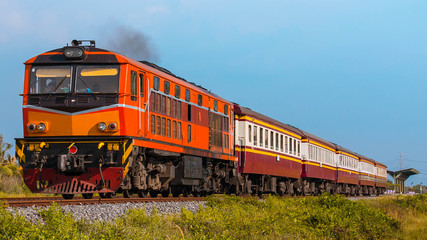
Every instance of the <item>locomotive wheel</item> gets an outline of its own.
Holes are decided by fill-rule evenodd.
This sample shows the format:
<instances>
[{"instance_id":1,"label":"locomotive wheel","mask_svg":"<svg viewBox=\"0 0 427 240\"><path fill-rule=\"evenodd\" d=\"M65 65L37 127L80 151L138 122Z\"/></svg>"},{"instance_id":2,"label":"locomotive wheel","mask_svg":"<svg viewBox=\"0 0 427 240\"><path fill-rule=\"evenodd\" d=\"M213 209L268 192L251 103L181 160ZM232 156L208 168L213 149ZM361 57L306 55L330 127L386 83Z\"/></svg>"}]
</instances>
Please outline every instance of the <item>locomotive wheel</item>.
<instances>
[{"instance_id":1,"label":"locomotive wheel","mask_svg":"<svg viewBox=\"0 0 427 240\"><path fill-rule=\"evenodd\" d=\"M191 191L188 187L184 187L183 192L183 197L189 197L191 192Z\"/></svg>"},{"instance_id":2,"label":"locomotive wheel","mask_svg":"<svg viewBox=\"0 0 427 240\"><path fill-rule=\"evenodd\" d=\"M124 189L123 192L123 197L126 198L130 198L130 197L132 194L132 192L128 189Z\"/></svg>"},{"instance_id":3,"label":"locomotive wheel","mask_svg":"<svg viewBox=\"0 0 427 240\"><path fill-rule=\"evenodd\" d=\"M73 199L74 195L75 194L62 194L62 197L65 199Z\"/></svg>"},{"instance_id":4,"label":"locomotive wheel","mask_svg":"<svg viewBox=\"0 0 427 240\"><path fill-rule=\"evenodd\" d=\"M86 199L92 199L93 197L93 193L85 193L87 194L82 194L83 198Z\"/></svg>"},{"instance_id":5,"label":"locomotive wheel","mask_svg":"<svg viewBox=\"0 0 427 240\"><path fill-rule=\"evenodd\" d=\"M138 196L139 198L143 198L147 197L147 191L145 190L138 190Z\"/></svg>"},{"instance_id":6,"label":"locomotive wheel","mask_svg":"<svg viewBox=\"0 0 427 240\"><path fill-rule=\"evenodd\" d=\"M99 196L102 198L112 198L113 197L113 193L99 193Z\"/></svg>"},{"instance_id":7,"label":"locomotive wheel","mask_svg":"<svg viewBox=\"0 0 427 240\"><path fill-rule=\"evenodd\" d=\"M162 197L166 198L169 197L169 192L167 191L162 191L161 193Z\"/></svg>"},{"instance_id":8,"label":"locomotive wheel","mask_svg":"<svg viewBox=\"0 0 427 240\"><path fill-rule=\"evenodd\" d=\"M149 192L151 198L156 198L158 194L158 191L152 190Z\"/></svg>"},{"instance_id":9,"label":"locomotive wheel","mask_svg":"<svg viewBox=\"0 0 427 240\"><path fill-rule=\"evenodd\" d=\"M172 192L172 196L175 197L179 197L180 196L180 192Z\"/></svg>"}]
</instances>

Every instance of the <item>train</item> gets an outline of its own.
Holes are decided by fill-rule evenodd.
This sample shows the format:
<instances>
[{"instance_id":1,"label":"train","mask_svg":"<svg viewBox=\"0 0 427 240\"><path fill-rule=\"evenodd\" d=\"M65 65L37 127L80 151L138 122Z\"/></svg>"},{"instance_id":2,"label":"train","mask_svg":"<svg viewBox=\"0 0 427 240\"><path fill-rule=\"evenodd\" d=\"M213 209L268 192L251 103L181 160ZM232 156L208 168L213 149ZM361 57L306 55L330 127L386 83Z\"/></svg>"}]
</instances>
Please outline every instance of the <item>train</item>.
<instances>
[{"instance_id":1,"label":"train","mask_svg":"<svg viewBox=\"0 0 427 240\"><path fill-rule=\"evenodd\" d=\"M196 84L174 74L168 70L148 61L138 61L115 52L98 48L94 40L74 40L69 45L40 54L26 61L22 109L24 138L16 138L16 156L21 167L25 184L34 193L60 194L67 200L80 193L84 198L91 198L96 194L103 198L110 198L120 192L125 198L135 194L139 197L172 196L202 196L210 194L246 194L315 195L327 192L332 194L367 195L384 193L386 185L386 165L304 131L269 117L221 97Z\"/></svg>"}]
</instances>

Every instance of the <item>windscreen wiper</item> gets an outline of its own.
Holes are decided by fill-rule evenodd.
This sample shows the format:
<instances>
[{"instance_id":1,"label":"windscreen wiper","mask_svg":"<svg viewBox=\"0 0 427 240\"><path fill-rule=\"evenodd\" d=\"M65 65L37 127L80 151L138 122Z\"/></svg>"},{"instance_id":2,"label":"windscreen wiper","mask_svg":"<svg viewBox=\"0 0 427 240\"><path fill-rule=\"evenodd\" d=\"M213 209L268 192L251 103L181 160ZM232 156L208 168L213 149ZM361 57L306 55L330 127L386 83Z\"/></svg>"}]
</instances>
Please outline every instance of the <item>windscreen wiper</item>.
<instances>
[{"instance_id":1,"label":"windscreen wiper","mask_svg":"<svg viewBox=\"0 0 427 240\"><path fill-rule=\"evenodd\" d=\"M87 92L91 94L93 97L94 95L95 100L98 100L98 96L93 92L91 90L87 84L85 82L79 75L78 78L79 79L80 79L86 87L87 88Z\"/></svg>"},{"instance_id":2,"label":"windscreen wiper","mask_svg":"<svg viewBox=\"0 0 427 240\"><path fill-rule=\"evenodd\" d=\"M50 94L47 99L48 100L50 100L51 97L54 92L56 92L56 91L62 84L67 77L66 75L55 88Z\"/></svg>"}]
</instances>

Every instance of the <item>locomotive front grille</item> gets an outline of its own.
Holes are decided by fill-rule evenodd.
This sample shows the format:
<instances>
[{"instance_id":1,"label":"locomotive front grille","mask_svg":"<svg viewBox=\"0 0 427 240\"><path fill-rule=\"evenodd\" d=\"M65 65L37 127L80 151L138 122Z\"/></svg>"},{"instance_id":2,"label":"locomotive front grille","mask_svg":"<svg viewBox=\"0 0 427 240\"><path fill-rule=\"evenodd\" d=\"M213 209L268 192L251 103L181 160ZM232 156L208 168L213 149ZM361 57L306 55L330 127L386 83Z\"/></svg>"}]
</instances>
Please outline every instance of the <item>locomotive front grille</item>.
<instances>
[{"instance_id":1,"label":"locomotive front grille","mask_svg":"<svg viewBox=\"0 0 427 240\"><path fill-rule=\"evenodd\" d=\"M87 96L78 96L78 103L89 103L89 97Z\"/></svg>"},{"instance_id":2,"label":"locomotive front grille","mask_svg":"<svg viewBox=\"0 0 427 240\"><path fill-rule=\"evenodd\" d=\"M86 182L78 180L79 179L73 179L73 180L59 184L52 186L49 187L44 190L45 193L66 194L91 193L96 192L99 190L97 186L91 183Z\"/></svg>"}]
</instances>

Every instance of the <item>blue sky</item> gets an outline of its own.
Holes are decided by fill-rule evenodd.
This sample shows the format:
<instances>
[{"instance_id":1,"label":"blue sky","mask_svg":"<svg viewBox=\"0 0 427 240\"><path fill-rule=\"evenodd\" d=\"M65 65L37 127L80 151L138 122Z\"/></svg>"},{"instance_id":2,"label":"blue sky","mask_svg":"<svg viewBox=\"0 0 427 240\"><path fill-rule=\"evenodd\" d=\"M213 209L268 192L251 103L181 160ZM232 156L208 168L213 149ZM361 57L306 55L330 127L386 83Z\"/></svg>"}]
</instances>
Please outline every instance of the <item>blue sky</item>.
<instances>
[{"instance_id":1,"label":"blue sky","mask_svg":"<svg viewBox=\"0 0 427 240\"><path fill-rule=\"evenodd\" d=\"M22 137L21 98L18 94L22 93L24 61L40 53L63 46L73 39L95 39L98 47L109 48L108 39L112 38L119 27L143 33L150 41L152 50L157 56L156 63L189 80L195 82L232 101L307 131L386 164L390 170L399 170L399 153L404 153L404 168L416 168L423 173L409 179L407 184L427 183L427 126L427 112L425 106L427 102L427 1L360 0L350 1L337 0L309 1L305 0L275 1L214 1L194 0L172 1L151 0L101 1L76 1L72 3L60 1L0 1L0 82L0 106L3 112L0 122L0 132L11 144L14 137Z\"/></svg>"}]
</instances>

